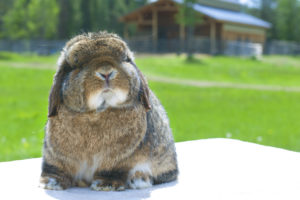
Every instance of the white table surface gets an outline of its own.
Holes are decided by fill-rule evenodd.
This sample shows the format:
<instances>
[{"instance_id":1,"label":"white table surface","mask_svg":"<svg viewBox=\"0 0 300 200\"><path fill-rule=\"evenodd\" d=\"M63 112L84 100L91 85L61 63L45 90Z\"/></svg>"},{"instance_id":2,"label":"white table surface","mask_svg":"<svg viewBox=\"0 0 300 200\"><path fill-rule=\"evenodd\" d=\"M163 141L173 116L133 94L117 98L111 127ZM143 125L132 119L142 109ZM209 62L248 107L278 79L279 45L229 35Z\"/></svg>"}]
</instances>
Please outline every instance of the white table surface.
<instances>
[{"instance_id":1,"label":"white table surface","mask_svg":"<svg viewBox=\"0 0 300 200\"><path fill-rule=\"evenodd\" d=\"M208 139L202 140L178 143L176 144L178 156L179 167L180 173L178 181L166 184L158 185L148 189L136 190L128 190L121 192L102 192L92 191L88 188L73 188L62 191L49 191L38 188L38 182L41 170L41 158L0 163L0 200L10 199L39 200L57 199L68 200L73 200L77 199L82 200L111 200L115 199L122 200L132 199L136 200L143 199L180 199L187 200L191 199L204 200L295 200L300 200L300 153L293 152L281 149L270 147L229 139Z\"/></svg>"}]
</instances>

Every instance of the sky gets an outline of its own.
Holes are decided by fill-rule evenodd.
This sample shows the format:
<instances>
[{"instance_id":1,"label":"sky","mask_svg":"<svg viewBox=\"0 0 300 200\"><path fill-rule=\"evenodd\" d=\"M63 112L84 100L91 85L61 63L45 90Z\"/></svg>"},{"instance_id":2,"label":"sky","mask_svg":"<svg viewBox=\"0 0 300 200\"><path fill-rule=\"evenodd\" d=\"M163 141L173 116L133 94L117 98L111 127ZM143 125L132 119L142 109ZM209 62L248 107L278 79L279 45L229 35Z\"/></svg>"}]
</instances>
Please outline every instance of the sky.
<instances>
[{"instance_id":1,"label":"sky","mask_svg":"<svg viewBox=\"0 0 300 200\"><path fill-rule=\"evenodd\" d=\"M255 5L255 3L258 3L260 1L258 0L222 0L224 1L235 2L250 6L251 7Z\"/></svg>"},{"instance_id":2,"label":"sky","mask_svg":"<svg viewBox=\"0 0 300 200\"><path fill-rule=\"evenodd\" d=\"M250 2L250 5L252 1L250 0L224 0L222 1L234 2L244 4L249 4Z\"/></svg>"},{"instance_id":3,"label":"sky","mask_svg":"<svg viewBox=\"0 0 300 200\"><path fill-rule=\"evenodd\" d=\"M256 2L257 3L261 0L225 0L223 1L236 2L249 6L250 7L254 7L258 5L254 3ZM150 0L152 2L157 0Z\"/></svg>"},{"instance_id":4,"label":"sky","mask_svg":"<svg viewBox=\"0 0 300 200\"><path fill-rule=\"evenodd\" d=\"M250 7L258 6L257 5L258 2L259 4L259 0L238 0L241 4L248 5Z\"/></svg>"}]
</instances>

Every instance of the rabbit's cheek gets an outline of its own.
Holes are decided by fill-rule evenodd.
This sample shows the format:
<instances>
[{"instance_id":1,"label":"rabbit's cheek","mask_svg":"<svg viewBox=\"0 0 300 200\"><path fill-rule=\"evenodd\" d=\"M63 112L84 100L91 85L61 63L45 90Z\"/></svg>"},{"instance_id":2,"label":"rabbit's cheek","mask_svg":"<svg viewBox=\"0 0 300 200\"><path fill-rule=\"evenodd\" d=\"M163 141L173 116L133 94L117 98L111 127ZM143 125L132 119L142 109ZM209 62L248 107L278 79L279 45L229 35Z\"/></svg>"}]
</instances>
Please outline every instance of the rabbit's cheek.
<instances>
[{"instance_id":1,"label":"rabbit's cheek","mask_svg":"<svg viewBox=\"0 0 300 200\"><path fill-rule=\"evenodd\" d=\"M93 110L94 110L101 106L105 100L101 94L101 91L100 91L89 95L87 99L88 105L89 108Z\"/></svg>"}]
</instances>

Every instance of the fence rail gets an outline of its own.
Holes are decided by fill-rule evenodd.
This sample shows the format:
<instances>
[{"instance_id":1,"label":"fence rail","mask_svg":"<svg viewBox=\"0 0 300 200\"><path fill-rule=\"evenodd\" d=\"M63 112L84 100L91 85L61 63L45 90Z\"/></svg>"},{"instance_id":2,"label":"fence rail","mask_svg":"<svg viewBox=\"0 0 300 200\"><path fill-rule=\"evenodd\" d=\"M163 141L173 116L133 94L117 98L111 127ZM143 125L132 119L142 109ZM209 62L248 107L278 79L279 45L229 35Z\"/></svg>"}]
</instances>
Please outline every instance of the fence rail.
<instances>
[{"instance_id":1,"label":"fence rail","mask_svg":"<svg viewBox=\"0 0 300 200\"><path fill-rule=\"evenodd\" d=\"M127 41L131 49L136 52L143 53L184 53L190 51L195 53L212 54L219 54L237 56L257 56L263 54L296 55L300 55L300 44L298 43L282 41L267 41L264 45L255 43L236 41L216 41L214 50L211 47L211 42L209 38L195 38L191 41L187 41L183 43L178 39L160 39L155 43L149 38L134 38ZM0 51L25 52L31 52L44 55L56 53L62 49L65 44L66 40L0 40Z\"/></svg>"},{"instance_id":2,"label":"fence rail","mask_svg":"<svg viewBox=\"0 0 300 200\"><path fill-rule=\"evenodd\" d=\"M0 51L8 51L20 53L25 52L31 52L43 55L46 55L55 53L61 51L61 50L65 44L66 41L60 40L0 40Z\"/></svg>"},{"instance_id":3,"label":"fence rail","mask_svg":"<svg viewBox=\"0 0 300 200\"><path fill-rule=\"evenodd\" d=\"M266 42L265 46L264 47L264 54L271 54L288 55L300 55L300 43L291 42L283 41L277 41L273 40L275 41L270 41Z\"/></svg>"}]
</instances>

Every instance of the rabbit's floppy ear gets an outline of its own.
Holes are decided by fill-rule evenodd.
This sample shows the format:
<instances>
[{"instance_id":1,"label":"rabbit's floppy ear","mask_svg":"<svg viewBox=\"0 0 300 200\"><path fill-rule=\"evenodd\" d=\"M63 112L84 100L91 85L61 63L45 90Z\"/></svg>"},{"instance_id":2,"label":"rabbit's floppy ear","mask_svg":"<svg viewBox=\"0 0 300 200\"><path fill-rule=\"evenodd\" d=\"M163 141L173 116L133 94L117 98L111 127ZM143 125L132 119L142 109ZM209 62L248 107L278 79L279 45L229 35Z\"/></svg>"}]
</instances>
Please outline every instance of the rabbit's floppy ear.
<instances>
[{"instance_id":1,"label":"rabbit's floppy ear","mask_svg":"<svg viewBox=\"0 0 300 200\"><path fill-rule=\"evenodd\" d=\"M135 68L137 72L140 79L140 86L139 97L144 106L146 110L147 111L151 109L151 107L149 97L149 89L148 84L146 80L146 79L142 73L136 65L131 59L130 62Z\"/></svg>"},{"instance_id":2,"label":"rabbit's floppy ear","mask_svg":"<svg viewBox=\"0 0 300 200\"><path fill-rule=\"evenodd\" d=\"M54 78L53 85L52 85L49 97L49 98L48 117L52 117L56 115L57 114L57 110L62 101L61 92L63 81L66 75L70 70L71 72L71 68L65 59L63 59L62 62L60 62L58 70L55 75ZM62 57L64 56L62 55L61 55Z\"/></svg>"}]
</instances>

